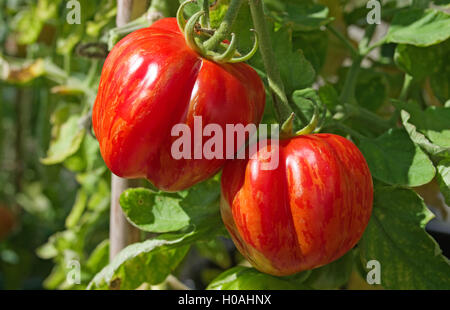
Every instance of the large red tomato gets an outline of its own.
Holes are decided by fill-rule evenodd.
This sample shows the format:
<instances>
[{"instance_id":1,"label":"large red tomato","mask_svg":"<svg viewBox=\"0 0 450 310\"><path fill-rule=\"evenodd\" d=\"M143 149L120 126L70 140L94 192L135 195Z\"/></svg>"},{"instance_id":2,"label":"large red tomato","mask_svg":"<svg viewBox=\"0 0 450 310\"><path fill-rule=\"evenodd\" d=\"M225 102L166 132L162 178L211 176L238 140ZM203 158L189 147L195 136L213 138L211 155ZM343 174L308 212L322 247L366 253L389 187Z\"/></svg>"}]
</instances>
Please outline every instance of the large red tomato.
<instances>
[{"instance_id":1,"label":"large red tomato","mask_svg":"<svg viewBox=\"0 0 450 310\"><path fill-rule=\"evenodd\" d=\"M172 143L180 137L170 135L174 124L186 124L190 127L193 141L194 133L194 116L201 116L203 128L210 124L218 124L225 134L225 124L256 124L260 122L265 104L265 93L261 79L251 67L243 63L229 64L219 64L203 58L187 46L184 35L179 29L175 18L166 18L155 23L151 26L131 33L114 46L106 60L103 69L97 97L93 109L93 128L100 145L101 154L106 164L114 174L126 178L146 178L159 188L168 191L175 191L187 188L214 175L224 165L225 159L205 159L174 159L171 153ZM194 143L192 143L192 158L194 157Z\"/></svg>"},{"instance_id":2,"label":"large red tomato","mask_svg":"<svg viewBox=\"0 0 450 310\"><path fill-rule=\"evenodd\" d=\"M257 151L256 156L248 160L234 160L225 165L222 176L222 190L221 211L223 220L237 247L255 268L263 272L279 276L287 275L321 266L339 258L354 246L360 239L371 215L373 196L373 187L371 175L367 164L362 154L352 142L340 136L329 134L312 134L279 141L279 146L269 139L268 146ZM264 170L270 153L275 154L279 150L279 163L277 168L272 170Z\"/></svg>"}]
</instances>

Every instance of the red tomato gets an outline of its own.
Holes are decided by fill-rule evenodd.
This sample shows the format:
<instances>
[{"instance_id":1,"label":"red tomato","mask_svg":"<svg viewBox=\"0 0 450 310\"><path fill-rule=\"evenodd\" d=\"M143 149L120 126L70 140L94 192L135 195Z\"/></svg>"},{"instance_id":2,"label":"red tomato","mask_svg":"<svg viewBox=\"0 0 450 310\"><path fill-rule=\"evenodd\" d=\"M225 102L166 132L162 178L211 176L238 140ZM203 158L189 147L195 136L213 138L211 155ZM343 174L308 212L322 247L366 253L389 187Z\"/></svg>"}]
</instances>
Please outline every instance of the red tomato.
<instances>
[{"instance_id":1,"label":"red tomato","mask_svg":"<svg viewBox=\"0 0 450 310\"><path fill-rule=\"evenodd\" d=\"M321 266L336 260L353 247L360 239L371 215L373 196L373 187L371 175L367 164L362 154L353 143L343 137L331 134L312 134L279 141L278 146L270 139L267 147L261 149L250 160L234 160L225 165L222 176L222 188L221 211L223 220L238 249L250 262L254 267L263 272L280 276L287 275ZM267 155L277 149L279 153L279 166L273 170L263 170Z\"/></svg>"},{"instance_id":2,"label":"red tomato","mask_svg":"<svg viewBox=\"0 0 450 310\"><path fill-rule=\"evenodd\" d=\"M4 239L10 234L13 229L15 225L15 217L13 213L8 207L0 205L0 241Z\"/></svg>"},{"instance_id":3,"label":"red tomato","mask_svg":"<svg viewBox=\"0 0 450 310\"><path fill-rule=\"evenodd\" d=\"M167 18L158 21L149 27L135 31L120 41L111 51L106 60L103 68L97 97L93 110L93 128L100 145L101 154L106 164L113 173L124 178L146 178L158 188L168 191L175 191L187 188L214 175L225 164L225 159L174 159L171 153L172 143L179 138L170 136L174 124L188 124L194 137L194 116L201 116L203 128L209 124L218 124L225 131L225 124L258 124L261 120L265 104L265 93L261 79L251 67L243 63L229 64L219 64L203 58L187 46L184 36L179 29L175 18Z\"/></svg>"}]
</instances>

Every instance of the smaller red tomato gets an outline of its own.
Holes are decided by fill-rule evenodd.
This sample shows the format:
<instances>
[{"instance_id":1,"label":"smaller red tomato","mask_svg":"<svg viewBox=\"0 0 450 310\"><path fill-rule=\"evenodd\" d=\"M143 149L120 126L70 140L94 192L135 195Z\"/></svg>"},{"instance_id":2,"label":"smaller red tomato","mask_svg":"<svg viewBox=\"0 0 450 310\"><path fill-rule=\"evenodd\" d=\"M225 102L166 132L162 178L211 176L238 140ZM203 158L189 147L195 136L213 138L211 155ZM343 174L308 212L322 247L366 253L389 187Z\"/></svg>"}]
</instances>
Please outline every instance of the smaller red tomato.
<instances>
[{"instance_id":1,"label":"smaller red tomato","mask_svg":"<svg viewBox=\"0 0 450 310\"><path fill-rule=\"evenodd\" d=\"M371 214L373 197L373 187L371 175L367 164L362 154L352 142L340 136L329 134L312 134L278 141L270 140L268 146L257 151L256 156L248 160L235 160L228 163L224 168L222 176L222 188L221 211L223 220L239 251L260 271L274 275L283 276L325 265L341 257L359 241L368 223ZM269 154L279 154L279 164L274 170L266 170L268 161L272 160Z\"/></svg>"}]
</instances>

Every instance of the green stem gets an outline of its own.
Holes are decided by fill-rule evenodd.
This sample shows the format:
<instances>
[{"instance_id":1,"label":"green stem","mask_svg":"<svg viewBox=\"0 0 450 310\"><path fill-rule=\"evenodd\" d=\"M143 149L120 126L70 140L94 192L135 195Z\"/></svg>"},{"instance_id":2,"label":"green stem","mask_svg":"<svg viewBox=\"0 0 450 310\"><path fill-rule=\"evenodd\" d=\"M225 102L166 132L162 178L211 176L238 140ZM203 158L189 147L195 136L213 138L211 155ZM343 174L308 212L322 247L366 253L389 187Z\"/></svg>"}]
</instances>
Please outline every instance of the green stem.
<instances>
[{"instance_id":1,"label":"green stem","mask_svg":"<svg viewBox=\"0 0 450 310\"><path fill-rule=\"evenodd\" d=\"M358 54L364 55L364 51L365 51L368 49L370 42L371 41L376 28L376 24L372 24L368 26L367 26L364 36L360 42L358 48L359 49Z\"/></svg>"},{"instance_id":2,"label":"green stem","mask_svg":"<svg viewBox=\"0 0 450 310\"><path fill-rule=\"evenodd\" d=\"M341 103L345 104L346 103L356 104L355 93L355 89L358 75L360 70L360 66L363 59L363 57L359 56L355 58L354 57L352 65L349 70L346 77L340 98Z\"/></svg>"},{"instance_id":3,"label":"green stem","mask_svg":"<svg viewBox=\"0 0 450 310\"><path fill-rule=\"evenodd\" d=\"M333 127L339 129L348 134L360 140L367 139L367 137L366 137L355 130L340 122L333 122L327 127Z\"/></svg>"},{"instance_id":4,"label":"green stem","mask_svg":"<svg viewBox=\"0 0 450 310\"><path fill-rule=\"evenodd\" d=\"M344 104L344 107L346 114L347 117L354 117L362 119L368 122L374 126L385 130L389 129L391 126L389 121L384 119L376 114L360 106L351 104Z\"/></svg>"},{"instance_id":5,"label":"green stem","mask_svg":"<svg viewBox=\"0 0 450 310\"><path fill-rule=\"evenodd\" d=\"M261 0L251 0L250 5L251 13L255 29L259 36L259 50L261 54L267 75L270 88L273 94L274 100L274 106L278 122L282 124L288 119L292 111L285 93L284 85L281 78L275 55L273 51L268 28L265 19L263 8L263 4Z\"/></svg>"},{"instance_id":6,"label":"green stem","mask_svg":"<svg viewBox=\"0 0 450 310\"><path fill-rule=\"evenodd\" d=\"M352 58L356 58L359 54L358 50L354 47L350 41L333 26L332 25L328 25L327 28L330 32L344 44L350 51L352 55Z\"/></svg>"},{"instance_id":7,"label":"green stem","mask_svg":"<svg viewBox=\"0 0 450 310\"><path fill-rule=\"evenodd\" d=\"M404 101L408 100L408 94L411 87L413 81L413 77L410 75L406 73L404 77L404 80L403 84L399 98L399 100ZM397 107L394 112L389 121L391 124L395 126L400 116L400 111Z\"/></svg>"},{"instance_id":8,"label":"green stem","mask_svg":"<svg viewBox=\"0 0 450 310\"><path fill-rule=\"evenodd\" d=\"M65 71L59 67L49 60L45 60L44 62L44 66L45 76L50 79L60 84L64 84L68 78L69 77Z\"/></svg>"},{"instance_id":9,"label":"green stem","mask_svg":"<svg viewBox=\"0 0 450 310\"><path fill-rule=\"evenodd\" d=\"M121 39L125 36L134 31L142 28L147 27L151 24L150 23L147 17L147 13L145 14L144 14L140 17L122 26L117 27L110 30L109 32L108 49L111 50L114 45Z\"/></svg>"},{"instance_id":10,"label":"green stem","mask_svg":"<svg viewBox=\"0 0 450 310\"><path fill-rule=\"evenodd\" d=\"M209 0L203 0L203 10L205 13L206 14L202 17L201 22L202 26L205 27L209 28L210 27L210 23L209 6Z\"/></svg>"},{"instance_id":11,"label":"green stem","mask_svg":"<svg viewBox=\"0 0 450 310\"><path fill-rule=\"evenodd\" d=\"M361 49L360 51L361 55L365 57L366 56L373 50L378 47L386 43L386 37L384 37L372 45L364 49Z\"/></svg>"},{"instance_id":12,"label":"green stem","mask_svg":"<svg viewBox=\"0 0 450 310\"><path fill-rule=\"evenodd\" d=\"M405 101L407 99L410 88L412 84L413 78L412 76L406 73L404 77L404 81L401 92L399 98L399 100Z\"/></svg>"},{"instance_id":13,"label":"green stem","mask_svg":"<svg viewBox=\"0 0 450 310\"><path fill-rule=\"evenodd\" d=\"M70 76L71 68L71 54L65 54L63 59L64 63L64 70L68 76L69 74Z\"/></svg>"},{"instance_id":14,"label":"green stem","mask_svg":"<svg viewBox=\"0 0 450 310\"><path fill-rule=\"evenodd\" d=\"M218 45L230 35L232 26L238 14L240 8L244 0L231 0L229 7L225 16L222 22L217 30L213 36L203 43L206 50L211 50L215 49ZM249 1L252 2L254 1Z\"/></svg>"},{"instance_id":15,"label":"green stem","mask_svg":"<svg viewBox=\"0 0 450 310\"><path fill-rule=\"evenodd\" d=\"M91 65L88 72L86 76L85 83L86 87L90 87L93 82L96 75L99 61L96 59L91 61Z\"/></svg>"}]
</instances>

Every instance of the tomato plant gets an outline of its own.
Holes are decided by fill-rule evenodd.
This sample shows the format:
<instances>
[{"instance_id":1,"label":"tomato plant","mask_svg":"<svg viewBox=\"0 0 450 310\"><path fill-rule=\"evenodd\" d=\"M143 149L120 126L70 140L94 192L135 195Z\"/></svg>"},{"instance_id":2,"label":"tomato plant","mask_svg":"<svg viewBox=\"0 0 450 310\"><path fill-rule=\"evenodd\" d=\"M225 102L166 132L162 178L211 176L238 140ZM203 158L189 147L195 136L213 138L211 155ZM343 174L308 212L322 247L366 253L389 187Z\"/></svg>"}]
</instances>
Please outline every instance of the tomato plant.
<instances>
[{"instance_id":1,"label":"tomato plant","mask_svg":"<svg viewBox=\"0 0 450 310\"><path fill-rule=\"evenodd\" d=\"M449 88L450 20L448 0L365 1L353 0L253 0L185 1L173 0L125 1L0 0L0 203L14 211L16 225L0 242L0 288L106 289L450 289L449 237L450 173L450 100ZM171 134L177 124L194 133L196 117L201 117L205 129L209 124L226 132L227 125L259 125L256 138L248 134L230 151L231 157L175 158L171 149L181 137ZM262 169L271 150L279 150L278 165L275 169ZM240 158L241 151L268 140L254 158ZM213 135L212 129L201 142L226 142L226 137ZM192 134L186 150L194 157L197 144ZM6 217L0 214L0 231L4 231ZM78 273L67 266L81 266Z\"/></svg>"}]
</instances>

